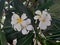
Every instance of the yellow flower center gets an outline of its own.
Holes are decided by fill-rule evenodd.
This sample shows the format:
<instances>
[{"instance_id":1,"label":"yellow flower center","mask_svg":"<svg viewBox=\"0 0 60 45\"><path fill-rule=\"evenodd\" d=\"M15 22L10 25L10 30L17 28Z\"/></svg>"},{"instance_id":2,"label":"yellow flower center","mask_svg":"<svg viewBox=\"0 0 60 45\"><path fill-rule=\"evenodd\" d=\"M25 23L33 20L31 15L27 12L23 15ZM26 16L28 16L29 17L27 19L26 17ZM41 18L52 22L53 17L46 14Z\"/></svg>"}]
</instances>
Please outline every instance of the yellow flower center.
<instances>
[{"instance_id":1,"label":"yellow flower center","mask_svg":"<svg viewBox=\"0 0 60 45\"><path fill-rule=\"evenodd\" d=\"M43 18L40 14L39 19L39 20L43 22L43 24L46 20L47 19Z\"/></svg>"},{"instance_id":2,"label":"yellow flower center","mask_svg":"<svg viewBox=\"0 0 60 45\"><path fill-rule=\"evenodd\" d=\"M47 20L43 19L42 18L42 22L45 22Z\"/></svg>"},{"instance_id":3,"label":"yellow flower center","mask_svg":"<svg viewBox=\"0 0 60 45\"><path fill-rule=\"evenodd\" d=\"M21 24L23 21L22 17L21 19L20 17L18 20L17 18L17 22Z\"/></svg>"}]
</instances>

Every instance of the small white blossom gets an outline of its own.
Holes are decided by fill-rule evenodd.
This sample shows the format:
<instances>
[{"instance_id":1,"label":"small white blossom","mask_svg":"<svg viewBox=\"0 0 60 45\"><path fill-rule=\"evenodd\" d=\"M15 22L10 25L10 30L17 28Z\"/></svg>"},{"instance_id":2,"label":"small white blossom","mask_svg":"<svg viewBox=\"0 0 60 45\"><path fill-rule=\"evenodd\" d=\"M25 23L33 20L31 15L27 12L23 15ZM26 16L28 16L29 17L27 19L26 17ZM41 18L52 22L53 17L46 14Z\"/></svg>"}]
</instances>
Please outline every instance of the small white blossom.
<instances>
[{"instance_id":1,"label":"small white blossom","mask_svg":"<svg viewBox=\"0 0 60 45\"><path fill-rule=\"evenodd\" d=\"M24 1L23 4L24 5L28 2Z\"/></svg>"},{"instance_id":2,"label":"small white blossom","mask_svg":"<svg viewBox=\"0 0 60 45\"><path fill-rule=\"evenodd\" d=\"M17 39L14 39L13 41L13 45L16 45L17 41Z\"/></svg>"},{"instance_id":3,"label":"small white blossom","mask_svg":"<svg viewBox=\"0 0 60 45\"><path fill-rule=\"evenodd\" d=\"M7 0L6 2L5 0L5 4L8 4Z\"/></svg>"},{"instance_id":4,"label":"small white blossom","mask_svg":"<svg viewBox=\"0 0 60 45\"><path fill-rule=\"evenodd\" d=\"M11 45L9 43L6 44Z\"/></svg>"},{"instance_id":5,"label":"small white blossom","mask_svg":"<svg viewBox=\"0 0 60 45\"><path fill-rule=\"evenodd\" d=\"M2 30L3 26L1 23L1 28Z\"/></svg>"},{"instance_id":6,"label":"small white blossom","mask_svg":"<svg viewBox=\"0 0 60 45\"><path fill-rule=\"evenodd\" d=\"M20 16L15 13L13 13L13 15L11 19L11 22L12 26L15 30L22 31L22 35L23 33L24 35L29 33L29 31L33 30L33 26L31 24L31 20L28 18L27 17L25 13L23 13L21 17L18 17Z\"/></svg>"},{"instance_id":7,"label":"small white blossom","mask_svg":"<svg viewBox=\"0 0 60 45\"><path fill-rule=\"evenodd\" d=\"M57 44L58 42L59 44L60 40L56 40Z\"/></svg>"},{"instance_id":8,"label":"small white blossom","mask_svg":"<svg viewBox=\"0 0 60 45\"><path fill-rule=\"evenodd\" d=\"M2 15L2 19L1 21L3 24L6 18L5 14L3 17Z\"/></svg>"},{"instance_id":9,"label":"small white blossom","mask_svg":"<svg viewBox=\"0 0 60 45\"><path fill-rule=\"evenodd\" d=\"M30 1L28 5L31 6L32 5L32 1L31 3Z\"/></svg>"},{"instance_id":10,"label":"small white blossom","mask_svg":"<svg viewBox=\"0 0 60 45\"><path fill-rule=\"evenodd\" d=\"M50 15L47 11L46 8L45 10L41 12L42 11L38 10L34 13L37 15L33 18L36 20L39 20L40 21L39 25L40 29L44 30L48 28L46 27L51 25L51 20L52 20Z\"/></svg>"},{"instance_id":11,"label":"small white blossom","mask_svg":"<svg viewBox=\"0 0 60 45\"><path fill-rule=\"evenodd\" d=\"M5 9L8 10L8 6L6 6Z\"/></svg>"},{"instance_id":12,"label":"small white blossom","mask_svg":"<svg viewBox=\"0 0 60 45\"><path fill-rule=\"evenodd\" d=\"M26 5L28 1L29 0L25 1L24 0L23 5ZM32 4L32 2L30 2L29 1L28 6L31 6Z\"/></svg>"},{"instance_id":13,"label":"small white blossom","mask_svg":"<svg viewBox=\"0 0 60 45\"><path fill-rule=\"evenodd\" d=\"M10 7L11 8L13 8L11 4Z\"/></svg>"}]
</instances>

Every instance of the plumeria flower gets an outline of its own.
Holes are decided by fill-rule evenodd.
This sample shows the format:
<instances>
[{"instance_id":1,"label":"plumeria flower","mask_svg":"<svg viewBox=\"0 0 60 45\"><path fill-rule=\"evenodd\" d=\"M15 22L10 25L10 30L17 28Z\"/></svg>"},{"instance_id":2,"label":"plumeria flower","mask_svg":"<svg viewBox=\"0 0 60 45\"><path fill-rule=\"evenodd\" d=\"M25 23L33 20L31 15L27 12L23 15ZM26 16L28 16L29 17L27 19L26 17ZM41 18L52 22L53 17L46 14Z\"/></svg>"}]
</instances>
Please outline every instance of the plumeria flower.
<instances>
[{"instance_id":1,"label":"plumeria flower","mask_svg":"<svg viewBox=\"0 0 60 45\"><path fill-rule=\"evenodd\" d=\"M29 31L33 30L33 26L31 24L31 20L28 18L27 17L25 13L22 14L20 18L19 15L18 15L15 13L13 13L11 20L12 28L13 26L14 30L22 31L22 35L23 33L24 35L29 33Z\"/></svg>"},{"instance_id":2,"label":"plumeria flower","mask_svg":"<svg viewBox=\"0 0 60 45\"><path fill-rule=\"evenodd\" d=\"M34 13L37 15L33 18L36 20L39 20L40 22L38 27L43 30L46 30L48 25L49 27L51 24L51 20L52 20L50 15L47 11L47 9L46 9L43 11L38 10ZM36 21L36 23L37 23L37 22Z\"/></svg>"}]
</instances>

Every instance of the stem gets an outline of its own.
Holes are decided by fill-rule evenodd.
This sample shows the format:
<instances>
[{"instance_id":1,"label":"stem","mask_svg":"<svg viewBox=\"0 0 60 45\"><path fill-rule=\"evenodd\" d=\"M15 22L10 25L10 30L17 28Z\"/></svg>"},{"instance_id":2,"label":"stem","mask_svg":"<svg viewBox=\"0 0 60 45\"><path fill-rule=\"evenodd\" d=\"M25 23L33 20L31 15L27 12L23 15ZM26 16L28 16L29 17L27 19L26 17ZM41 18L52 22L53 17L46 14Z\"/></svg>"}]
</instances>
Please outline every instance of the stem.
<instances>
[{"instance_id":1,"label":"stem","mask_svg":"<svg viewBox=\"0 0 60 45\"><path fill-rule=\"evenodd\" d=\"M46 42L46 38L42 32L40 28L40 35L43 39L43 44L46 45L47 45Z\"/></svg>"}]
</instances>

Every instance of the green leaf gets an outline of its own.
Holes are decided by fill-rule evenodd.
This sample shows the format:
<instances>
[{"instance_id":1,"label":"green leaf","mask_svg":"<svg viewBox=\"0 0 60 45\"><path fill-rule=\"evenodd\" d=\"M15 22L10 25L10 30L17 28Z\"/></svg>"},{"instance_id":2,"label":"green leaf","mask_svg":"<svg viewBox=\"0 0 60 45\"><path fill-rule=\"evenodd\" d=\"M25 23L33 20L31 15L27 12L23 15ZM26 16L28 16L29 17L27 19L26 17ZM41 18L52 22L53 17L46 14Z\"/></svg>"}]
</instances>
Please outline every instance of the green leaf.
<instances>
[{"instance_id":1,"label":"green leaf","mask_svg":"<svg viewBox=\"0 0 60 45\"><path fill-rule=\"evenodd\" d=\"M20 32L16 31L13 31L15 30L11 27L4 27L3 29L5 33L7 39L7 43L8 42L11 44L13 40L17 38L17 34Z\"/></svg>"},{"instance_id":2,"label":"green leaf","mask_svg":"<svg viewBox=\"0 0 60 45\"><path fill-rule=\"evenodd\" d=\"M5 0L0 0L0 20L2 17L2 13L4 6L4 4Z\"/></svg>"},{"instance_id":3,"label":"green leaf","mask_svg":"<svg viewBox=\"0 0 60 45\"><path fill-rule=\"evenodd\" d=\"M6 36L5 38L5 33L0 31L0 45L7 45Z\"/></svg>"},{"instance_id":4,"label":"green leaf","mask_svg":"<svg viewBox=\"0 0 60 45\"><path fill-rule=\"evenodd\" d=\"M27 34L29 35L24 35L22 36L18 35L17 41L17 45L33 45L33 40L34 34L32 33Z\"/></svg>"},{"instance_id":5,"label":"green leaf","mask_svg":"<svg viewBox=\"0 0 60 45\"><path fill-rule=\"evenodd\" d=\"M53 1L51 0L43 0L43 4L39 5L38 8L38 9L42 10L47 9L53 4Z\"/></svg>"}]
</instances>

